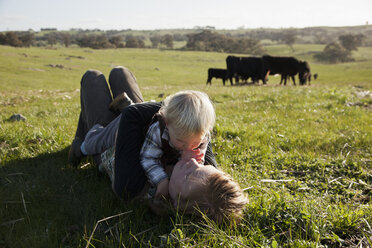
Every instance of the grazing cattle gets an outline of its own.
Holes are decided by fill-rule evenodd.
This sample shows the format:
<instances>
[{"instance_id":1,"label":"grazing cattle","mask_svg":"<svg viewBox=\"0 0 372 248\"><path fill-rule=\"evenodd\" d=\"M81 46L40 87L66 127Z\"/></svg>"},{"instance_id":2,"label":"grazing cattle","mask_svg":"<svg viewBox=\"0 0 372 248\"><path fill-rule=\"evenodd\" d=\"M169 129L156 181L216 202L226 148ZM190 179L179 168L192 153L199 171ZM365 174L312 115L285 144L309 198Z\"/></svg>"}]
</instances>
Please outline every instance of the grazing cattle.
<instances>
[{"instance_id":1,"label":"grazing cattle","mask_svg":"<svg viewBox=\"0 0 372 248\"><path fill-rule=\"evenodd\" d=\"M299 73L299 79L300 85L305 85L306 83L307 82L308 82L310 86L311 82L311 75L310 68L309 64L305 61L299 61L298 69Z\"/></svg>"},{"instance_id":2,"label":"grazing cattle","mask_svg":"<svg viewBox=\"0 0 372 248\"><path fill-rule=\"evenodd\" d=\"M219 78L222 79L223 83L224 86L226 81L228 77L227 76L227 71L226 69L210 68L208 70L208 77L206 85L211 84L211 81L213 77L217 79Z\"/></svg>"},{"instance_id":3,"label":"grazing cattle","mask_svg":"<svg viewBox=\"0 0 372 248\"><path fill-rule=\"evenodd\" d=\"M237 71L238 76L242 78L247 78L245 79L251 78L253 82L257 82L262 79L263 84L266 84L266 75L264 66L263 61L261 57L241 57L240 60Z\"/></svg>"},{"instance_id":4,"label":"grazing cattle","mask_svg":"<svg viewBox=\"0 0 372 248\"><path fill-rule=\"evenodd\" d=\"M262 79L264 85L266 84L267 78L265 68L261 57L241 57L229 56L226 58L227 72L230 82L233 86L232 80L233 76L237 85L239 82L239 77L247 81L250 77L253 82L257 82Z\"/></svg>"},{"instance_id":5,"label":"grazing cattle","mask_svg":"<svg viewBox=\"0 0 372 248\"><path fill-rule=\"evenodd\" d=\"M237 73L239 64L240 62L240 57L232 56L228 56L226 59L227 73L227 77L230 81L231 85L233 85L232 77L233 78L235 78L235 82L238 83L239 81L239 77Z\"/></svg>"},{"instance_id":6,"label":"grazing cattle","mask_svg":"<svg viewBox=\"0 0 372 248\"><path fill-rule=\"evenodd\" d=\"M315 81L318 77L318 74L316 72L313 76L313 77Z\"/></svg>"},{"instance_id":7,"label":"grazing cattle","mask_svg":"<svg viewBox=\"0 0 372 248\"><path fill-rule=\"evenodd\" d=\"M281 75L280 86L284 81L284 85L286 85L286 81L288 80L288 83L292 77L292 83L293 82L295 86L295 80L293 75L293 77L289 76L290 75L284 76L286 75Z\"/></svg>"},{"instance_id":8,"label":"grazing cattle","mask_svg":"<svg viewBox=\"0 0 372 248\"><path fill-rule=\"evenodd\" d=\"M262 57L265 69L265 71L270 71L270 75L281 74L281 78L280 85L284 81L285 86L288 78L292 78L294 85L296 85L295 80L295 75L299 74L299 80L301 85L306 84L306 81L310 80L310 67L306 61L300 61L293 57L277 57L266 55Z\"/></svg>"}]
</instances>

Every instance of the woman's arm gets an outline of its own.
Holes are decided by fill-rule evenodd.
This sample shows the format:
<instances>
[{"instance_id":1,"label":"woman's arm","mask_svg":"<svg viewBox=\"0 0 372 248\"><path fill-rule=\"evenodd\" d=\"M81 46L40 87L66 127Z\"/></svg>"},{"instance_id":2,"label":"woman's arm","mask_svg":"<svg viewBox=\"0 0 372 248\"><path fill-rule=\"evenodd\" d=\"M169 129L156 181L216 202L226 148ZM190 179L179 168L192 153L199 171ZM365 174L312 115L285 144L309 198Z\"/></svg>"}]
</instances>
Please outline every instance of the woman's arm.
<instances>
[{"instance_id":1,"label":"woman's arm","mask_svg":"<svg viewBox=\"0 0 372 248\"><path fill-rule=\"evenodd\" d=\"M151 121L153 116L159 109L161 105L160 103L147 102L129 106L123 110L118 130L116 145L115 158L114 181L113 188L117 195L123 198L132 198L140 193L147 181L146 174L140 163L140 151L144 141L146 130Z\"/></svg>"}]
</instances>

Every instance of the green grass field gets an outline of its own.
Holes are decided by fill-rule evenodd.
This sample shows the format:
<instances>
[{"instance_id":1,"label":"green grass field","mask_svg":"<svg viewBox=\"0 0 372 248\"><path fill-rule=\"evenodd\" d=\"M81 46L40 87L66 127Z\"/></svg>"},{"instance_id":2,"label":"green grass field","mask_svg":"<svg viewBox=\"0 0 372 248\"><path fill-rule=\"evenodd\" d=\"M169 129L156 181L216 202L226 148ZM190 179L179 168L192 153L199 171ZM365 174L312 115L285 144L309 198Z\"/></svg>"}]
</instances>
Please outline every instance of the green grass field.
<instances>
[{"instance_id":1,"label":"green grass field","mask_svg":"<svg viewBox=\"0 0 372 248\"><path fill-rule=\"evenodd\" d=\"M218 53L169 51L137 49L96 50L76 48L65 49L23 48L0 47L0 247L87 247L90 238L89 247L329 247L372 247L372 94L372 47L363 47L353 54L356 62L330 65L312 61L312 54L323 49L322 45L295 45L294 53L286 46L269 46L266 51L273 55L295 56L309 62L313 73L318 73L320 77L309 86L277 85L281 78L271 76L267 85L223 87L221 80L213 80L211 86L206 86L208 67L224 68L227 54ZM217 118L213 141L216 157L221 169L231 174L246 190L249 200L242 223L233 227L219 226L208 220L201 220L175 213L167 217L154 216L142 203L121 201L112 192L108 178L97 175L96 170L87 159L78 170L67 165L67 153L75 132L80 109L79 86L81 77L87 69L98 69L107 76L115 65L125 65L135 74L145 99L160 101L159 94L167 95L183 89L194 89L206 92L214 102ZM28 120L19 122L7 121L15 112L24 115Z\"/></svg>"}]
</instances>

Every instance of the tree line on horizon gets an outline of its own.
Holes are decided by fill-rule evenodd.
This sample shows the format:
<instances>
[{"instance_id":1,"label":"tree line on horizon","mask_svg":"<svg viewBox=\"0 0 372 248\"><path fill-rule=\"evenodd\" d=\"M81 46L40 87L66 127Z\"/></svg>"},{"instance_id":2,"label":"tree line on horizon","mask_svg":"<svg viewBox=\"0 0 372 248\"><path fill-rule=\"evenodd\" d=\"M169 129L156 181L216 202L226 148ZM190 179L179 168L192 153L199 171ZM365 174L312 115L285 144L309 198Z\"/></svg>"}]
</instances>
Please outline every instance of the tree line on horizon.
<instances>
[{"instance_id":1,"label":"tree line on horizon","mask_svg":"<svg viewBox=\"0 0 372 248\"><path fill-rule=\"evenodd\" d=\"M270 40L279 44L285 44L292 48L295 43L306 43L302 37L311 29L307 28L299 30L290 29L282 30L260 29L249 32L231 33L227 32L223 33L217 31L209 28L210 29L202 29L195 32L187 33L172 32L163 34L152 32L146 35L135 35L132 33L125 34L125 32L112 30L108 31L94 30L84 30L58 31L55 29L44 29L40 32L26 31L21 32L11 31L0 33L0 45L7 45L16 47L45 46L52 47L58 43L67 47L74 45L81 47L88 47L94 49L121 48L151 48L174 49L174 42L184 42L187 44L178 49L184 50L205 51L248 54L255 55L261 55L265 53L265 49L262 40ZM323 51L314 55L317 60L331 63L352 61L351 51L357 50L357 46L366 45L372 45L369 41L372 35L372 30L365 35L360 33L354 34L349 33L343 34L339 32L337 39L328 37L329 43L325 42L326 34L322 31L322 40L319 35L319 29L313 28L313 35L314 43L326 45Z\"/></svg>"}]
</instances>

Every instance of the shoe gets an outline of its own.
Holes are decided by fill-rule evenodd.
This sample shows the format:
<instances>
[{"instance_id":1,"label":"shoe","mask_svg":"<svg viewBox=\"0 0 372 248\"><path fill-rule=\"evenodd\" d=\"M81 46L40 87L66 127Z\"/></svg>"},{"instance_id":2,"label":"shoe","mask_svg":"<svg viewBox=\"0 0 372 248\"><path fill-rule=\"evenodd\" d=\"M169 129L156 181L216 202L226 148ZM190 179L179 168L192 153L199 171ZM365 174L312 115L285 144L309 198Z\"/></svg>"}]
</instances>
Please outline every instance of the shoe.
<instances>
[{"instance_id":1,"label":"shoe","mask_svg":"<svg viewBox=\"0 0 372 248\"><path fill-rule=\"evenodd\" d=\"M123 110L126 107L132 104L133 104L133 102L128 96L125 92L124 92L120 94L110 103L109 108L110 111L116 114L120 114Z\"/></svg>"},{"instance_id":2,"label":"shoe","mask_svg":"<svg viewBox=\"0 0 372 248\"><path fill-rule=\"evenodd\" d=\"M80 162L83 157L80 147L82 143L82 141L79 137L75 137L71 145L68 156L68 163L75 167L77 167L77 164L78 166Z\"/></svg>"}]
</instances>

